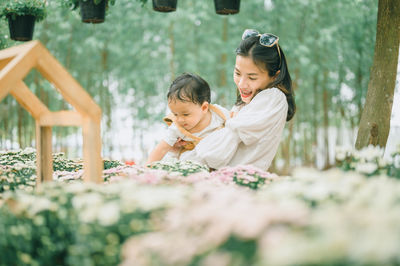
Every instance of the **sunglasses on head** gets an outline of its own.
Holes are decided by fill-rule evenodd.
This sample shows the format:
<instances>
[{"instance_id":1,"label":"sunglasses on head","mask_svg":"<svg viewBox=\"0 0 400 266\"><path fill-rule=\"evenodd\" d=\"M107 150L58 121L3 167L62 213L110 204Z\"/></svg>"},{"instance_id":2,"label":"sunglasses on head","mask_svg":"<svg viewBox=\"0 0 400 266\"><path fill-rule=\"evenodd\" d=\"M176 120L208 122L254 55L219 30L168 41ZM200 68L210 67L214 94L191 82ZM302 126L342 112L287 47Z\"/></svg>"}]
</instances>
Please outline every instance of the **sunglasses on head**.
<instances>
[{"instance_id":1,"label":"sunglasses on head","mask_svg":"<svg viewBox=\"0 0 400 266\"><path fill-rule=\"evenodd\" d=\"M243 32L242 39L243 40L244 40L250 37L257 36L261 37L259 39L260 46L261 45L267 47L272 47L275 45L277 46L277 50L279 55L280 60L279 67L280 69L281 63L281 55L280 48L278 43L279 39L279 37L273 34L267 33L260 34L257 30L251 29L247 29Z\"/></svg>"}]
</instances>

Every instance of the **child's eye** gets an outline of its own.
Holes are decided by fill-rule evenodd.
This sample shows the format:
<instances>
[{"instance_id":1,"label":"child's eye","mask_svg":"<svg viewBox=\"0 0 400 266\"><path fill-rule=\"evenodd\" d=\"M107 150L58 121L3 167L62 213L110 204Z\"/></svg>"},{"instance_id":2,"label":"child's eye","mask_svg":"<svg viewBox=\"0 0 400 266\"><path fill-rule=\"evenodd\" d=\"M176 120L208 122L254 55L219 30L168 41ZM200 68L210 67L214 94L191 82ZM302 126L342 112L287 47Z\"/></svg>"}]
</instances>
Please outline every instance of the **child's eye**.
<instances>
[{"instance_id":1,"label":"child's eye","mask_svg":"<svg viewBox=\"0 0 400 266\"><path fill-rule=\"evenodd\" d=\"M253 81L258 79L256 78L249 77L249 79Z\"/></svg>"},{"instance_id":2,"label":"child's eye","mask_svg":"<svg viewBox=\"0 0 400 266\"><path fill-rule=\"evenodd\" d=\"M189 116L189 114L183 114L183 116Z\"/></svg>"},{"instance_id":3,"label":"child's eye","mask_svg":"<svg viewBox=\"0 0 400 266\"><path fill-rule=\"evenodd\" d=\"M236 72L233 73L237 76L240 76L240 73Z\"/></svg>"}]
</instances>

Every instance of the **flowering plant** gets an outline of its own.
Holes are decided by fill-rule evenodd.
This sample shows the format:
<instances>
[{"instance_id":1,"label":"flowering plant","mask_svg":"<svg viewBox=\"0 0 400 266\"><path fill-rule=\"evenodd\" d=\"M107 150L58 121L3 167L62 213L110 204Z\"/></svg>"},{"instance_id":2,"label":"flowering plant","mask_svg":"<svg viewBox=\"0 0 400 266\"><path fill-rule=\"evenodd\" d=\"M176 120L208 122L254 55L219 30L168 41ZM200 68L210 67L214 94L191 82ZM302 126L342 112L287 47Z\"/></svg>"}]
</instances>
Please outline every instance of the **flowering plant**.
<instances>
[{"instance_id":1,"label":"flowering plant","mask_svg":"<svg viewBox=\"0 0 400 266\"><path fill-rule=\"evenodd\" d=\"M171 174L175 174L179 175L186 176L196 173L203 172L208 172L209 170L210 169L206 166L192 161L183 161L174 160L170 161L163 161L155 162L147 166L150 167L148 168L155 169L164 170Z\"/></svg>"},{"instance_id":2,"label":"flowering plant","mask_svg":"<svg viewBox=\"0 0 400 266\"><path fill-rule=\"evenodd\" d=\"M64 6L74 9L76 9L79 5L80 2L83 1L81 2L93 1L93 3L97 5L98 4L103 1L101 0L58 0L61 1L61 5ZM107 5L110 4L110 5L114 5L116 1L117 0L106 0ZM136 0L139 1L142 5L142 6L148 1L146 0Z\"/></svg>"},{"instance_id":3,"label":"flowering plant","mask_svg":"<svg viewBox=\"0 0 400 266\"><path fill-rule=\"evenodd\" d=\"M140 235L135 235L123 245L123 266L136 264L143 265L157 265L160 261L164 265L337 265L384 265L400 259L398 252L400 245L399 236L393 232L400 230L400 205L398 199L400 191L400 182L394 179L384 178L367 179L363 176L352 172L344 173L335 169L328 172L322 172L312 169L297 169L291 178L281 178L256 191L239 189L233 186L217 187L213 186L199 187L191 192L185 202L166 211L165 220L160 226L159 230ZM384 245L380 239L385 239Z\"/></svg>"},{"instance_id":4,"label":"flowering plant","mask_svg":"<svg viewBox=\"0 0 400 266\"><path fill-rule=\"evenodd\" d=\"M400 180L389 178L383 175L376 178L368 178L353 171L345 172L335 169L325 172L304 168L295 170L292 177L278 177L249 166L229 167L209 173L203 166L187 163L184 170L178 170L180 163L171 163L167 168L164 163L159 165L161 169L146 168L138 166L119 166L104 170L106 184L98 185L76 182L62 183L58 182L46 183L31 191L19 190L4 192L0 201L0 265L118 265L160 265L376 265L390 265L394 261L400 261L399 251L400 211ZM15 168L23 161L27 164L33 157L20 154L8 163ZM65 175L78 175L82 170L63 171ZM258 189L242 189L234 184Z\"/></svg>"},{"instance_id":5,"label":"flowering plant","mask_svg":"<svg viewBox=\"0 0 400 266\"><path fill-rule=\"evenodd\" d=\"M279 176L266 172L260 169L250 165L242 165L244 166L228 167L224 167L211 173L212 177L218 178L222 181L226 183L233 182L241 186L248 187L252 189L257 189L270 182Z\"/></svg>"},{"instance_id":6,"label":"flowering plant","mask_svg":"<svg viewBox=\"0 0 400 266\"><path fill-rule=\"evenodd\" d=\"M122 243L131 235L152 231L156 229L165 209L169 208L184 200L186 192L180 188L168 187L138 187L134 182L126 181L117 183L104 185L99 185L79 183L64 184L58 183L45 183L34 191L28 192L22 190L5 193L2 202L0 201L0 264L6 265L118 265L120 258L120 251Z\"/></svg>"},{"instance_id":7,"label":"flowering plant","mask_svg":"<svg viewBox=\"0 0 400 266\"><path fill-rule=\"evenodd\" d=\"M19 189L32 190L36 184L36 150L31 148L27 148L23 150L0 151L0 193L5 191ZM53 180L64 181L62 182L70 181L81 180L83 175L83 161L80 159L70 159L66 158L64 153L53 153ZM120 161L104 159L103 164L105 170L104 177L106 182L111 175L107 173L107 170L111 168L115 168L122 165Z\"/></svg>"},{"instance_id":8,"label":"flowering plant","mask_svg":"<svg viewBox=\"0 0 400 266\"><path fill-rule=\"evenodd\" d=\"M35 150L28 148L24 150L14 151L0 151L0 193L10 190L21 189L32 190L36 184L36 175L35 154Z\"/></svg>"},{"instance_id":9,"label":"flowering plant","mask_svg":"<svg viewBox=\"0 0 400 266\"><path fill-rule=\"evenodd\" d=\"M360 150L356 150L348 149L341 147L336 147L336 163L342 170L347 171L355 171L359 173L363 174L367 176L374 176L383 174L388 176L400 178L400 145L398 145L397 151L393 153L391 159L387 160L383 158L384 150L378 146L370 145Z\"/></svg>"}]
</instances>

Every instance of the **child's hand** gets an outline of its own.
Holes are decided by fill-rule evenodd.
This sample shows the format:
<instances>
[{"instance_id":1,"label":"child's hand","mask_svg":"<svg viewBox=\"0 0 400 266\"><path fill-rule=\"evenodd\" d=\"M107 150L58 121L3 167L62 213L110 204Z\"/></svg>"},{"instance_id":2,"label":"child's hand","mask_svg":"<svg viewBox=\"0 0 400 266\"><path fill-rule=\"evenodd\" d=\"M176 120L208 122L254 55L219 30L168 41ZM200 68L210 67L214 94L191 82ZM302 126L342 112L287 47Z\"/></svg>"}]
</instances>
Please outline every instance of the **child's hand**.
<instances>
[{"instance_id":1,"label":"child's hand","mask_svg":"<svg viewBox=\"0 0 400 266\"><path fill-rule=\"evenodd\" d=\"M185 141L180 138L179 137L172 148L171 152L175 153L179 153L183 147L187 144L187 141Z\"/></svg>"}]
</instances>

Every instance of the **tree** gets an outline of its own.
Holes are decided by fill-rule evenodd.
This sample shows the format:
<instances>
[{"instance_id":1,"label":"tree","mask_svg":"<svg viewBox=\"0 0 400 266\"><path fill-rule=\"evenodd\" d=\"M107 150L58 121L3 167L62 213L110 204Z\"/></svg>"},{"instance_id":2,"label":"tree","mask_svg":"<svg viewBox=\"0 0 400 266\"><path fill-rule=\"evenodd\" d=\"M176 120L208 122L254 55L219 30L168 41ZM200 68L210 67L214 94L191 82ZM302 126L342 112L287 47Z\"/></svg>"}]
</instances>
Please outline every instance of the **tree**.
<instances>
[{"instance_id":1,"label":"tree","mask_svg":"<svg viewBox=\"0 0 400 266\"><path fill-rule=\"evenodd\" d=\"M390 122L394 93L397 70L398 59L400 39L400 1L396 0L379 0L378 9L378 16L374 59L369 82L365 105L362 114L355 148L359 149L370 144L385 147L390 129Z\"/></svg>"}]
</instances>

